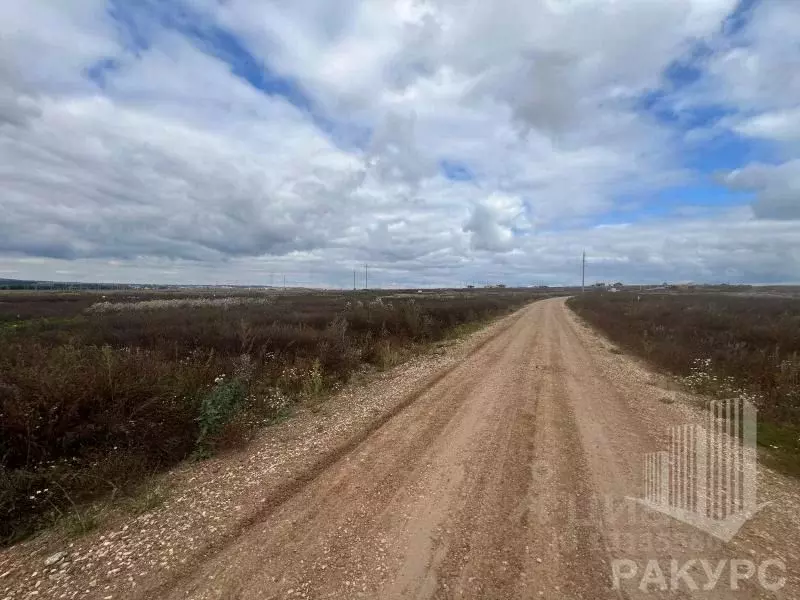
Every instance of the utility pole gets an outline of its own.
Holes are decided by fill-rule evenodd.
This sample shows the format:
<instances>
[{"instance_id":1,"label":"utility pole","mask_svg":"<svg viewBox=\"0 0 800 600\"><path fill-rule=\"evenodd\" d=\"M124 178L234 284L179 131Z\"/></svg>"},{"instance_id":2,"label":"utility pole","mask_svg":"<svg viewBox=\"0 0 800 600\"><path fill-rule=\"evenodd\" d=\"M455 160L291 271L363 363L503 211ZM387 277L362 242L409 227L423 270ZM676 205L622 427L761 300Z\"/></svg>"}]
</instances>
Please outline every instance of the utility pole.
<instances>
[{"instance_id":1,"label":"utility pole","mask_svg":"<svg viewBox=\"0 0 800 600\"><path fill-rule=\"evenodd\" d=\"M365 273L365 289L368 289L368 264L366 264L364 265Z\"/></svg>"},{"instance_id":2,"label":"utility pole","mask_svg":"<svg viewBox=\"0 0 800 600\"><path fill-rule=\"evenodd\" d=\"M356 275L357 273L355 269L353 271L353 290L356 291L357 287L356 279Z\"/></svg>"},{"instance_id":3,"label":"utility pole","mask_svg":"<svg viewBox=\"0 0 800 600\"><path fill-rule=\"evenodd\" d=\"M286 276L284 273L283 278L283 289L286 290Z\"/></svg>"},{"instance_id":4,"label":"utility pole","mask_svg":"<svg viewBox=\"0 0 800 600\"><path fill-rule=\"evenodd\" d=\"M586 253L584 249L582 256L582 294L585 293L585 273L586 257Z\"/></svg>"}]
</instances>

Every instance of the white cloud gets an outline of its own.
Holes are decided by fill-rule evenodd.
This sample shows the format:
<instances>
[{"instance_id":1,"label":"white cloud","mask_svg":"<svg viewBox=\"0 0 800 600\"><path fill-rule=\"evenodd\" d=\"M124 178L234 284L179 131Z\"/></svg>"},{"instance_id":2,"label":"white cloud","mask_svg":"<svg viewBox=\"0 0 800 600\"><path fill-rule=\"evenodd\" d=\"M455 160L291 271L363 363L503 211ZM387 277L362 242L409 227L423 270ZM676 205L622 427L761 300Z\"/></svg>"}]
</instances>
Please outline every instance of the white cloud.
<instances>
[{"instance_id":1,"label":"white cloud","mask_svg":"<svg viewBox=\"0 0 800 600\"><path fill-rule=\"evenodd\" d=\"M117 256L132 258L146 255L206 259L221 255L254 255L317 247L330 241L355 207L347 199L363 178L362 161L337 149L290 105L261 97L256 105L258 116L271 124L262 125L233 112L223 126L197 127L193 120L206 117L207 110L189 109L183 119L143 111L140 107L119 105L100 96L64 101L41 101L42 116L25 127L8 130L3 141L5 178L3 195L6 220L0 225L2 250L68 256ZM32 193L42 201L31 202Z\"/></svg>"},{"instance_id":2,"label":"white cloud","mask_svg":"<svg viewBox=\"0 0 800 600\"><path fill-rule=\"evenodd\" d=\"M722 46L708 61L707 93L713 100L747 112L759 113L779 109L796 108L800 97L800 52L797 47L796 41L800 32L800 4L792 0L771 0L757 3L750 18L742 29Z\"/></svg>"},{"instance_id":3,"label":"white cloud","mask_svg":"<svg viewBox=\"0 0 800 600\"><path fill-rule=\"evenodd\" d=\"M706 78L697 86L695 102L713 103L726 107L732 114L721 121L717 129L733 131L741 136L771 144L775 160L782 164L767 165L755 162L730 172L721 179L735 189L748 190L756 193L752 207L756 217L766 219L800 219L800 167L797 160L800 138L800 47L796 44L800 34L800 4L792 0L772 0L757 3L744 27L718 49L708 60Z\"/></svg>"},{"instance_id":4,"label":"white cloud","mask_svg":"<svg viewBox=\"0 0 800 600\"><path fill-rule=\"evenodd\" d=\"M800 219L800 160L794 160L778 165L751 164L741 169L736 170L726 175L724 181L732 188L756 192L757 198L753 205L754 214L760 218L789 220Z\"/></svg>"},{"instance_id":5,"label":"white cloud","mask_svg":"<svg viewBox=\"0 0 800 600\"><path fill-rule=\"evenodd\" d=\"M524 215L524 206L519 198L494 193L486 199L476 203L468 220L464 225L464 231L471 233L471 244L473 249L497 252L504 252L512 249L515 244L515 225Z\"/></svg>"},{"instance_id":6,"label":"white cloud","mask_svg":"<svg viewBox=\"0 0 800 600\"><path fill-rule=\"evenodd\" d=\"M800 141L800 106L789 109L763 113L740 122L734 127L738 132L746 136L784 142Z\"/></svg>"},{"instance_id":7,"label":"white cloud","mask_svg":"<svg viewBox=\"0 0 800 600\"><path fill-rule=\"evenodd\" d=\"M28 89L14 65L10 64L0 56L0 126L5 125L17 127L25 125L29 120L39 116L41 112L37 105L33 91Z\"/></svg>"},{"instance_id":8,"label":"white cloud","mask_svg":"<svg viewBox=\"0 0 800 600\"><path fill-rule=\"evenodd\" d=\"M354 266L368 260L384 282L457 282L476 277L527 281L533 263L551 280L567 277L563 258L588 240L624 273L644 277L647 270L679 276L668 264L711 277L715 268L733 269L713 251L729 243L678 224L697 248L688 260L668 263L657 225L636 221L623 231L592 228L609 214L643 204L660 189L697 177L681 164L681 134L637 109L641 94L662 84L663 70L701 40L714 38L736 0L603 1L350 0L265 3L248 0L186 0L183 16L169 15L173 3L117 3L116 11L130 11L130 23L120 21L103 1L76 3L6 2L0 8L0 248L8 270L72 271L85 280L125 273L136 280L233 279L263 282L270 271L295 272L298 280L348 284ZM728 126L750 136L788 144L795 140L800 88L790 76L778 101L774 74L792 63L791 46L777 34L789 34L793 3L779 0L769 10L759 8L751 23L708 60L708 75L693 93L737 107ZM753 167L723 179L729 185L758 193L754 216L769 219L796 219L794 162L781 167ZM263 66L265 85L288 85L309 102L311 114L278 94L265 94L241 77L242 51L252 54L251 71ZM785 238L752 222L751 213L728 216L731 234L742 236L770 235L769 247ZM743 274L758 272L743 256L728 252ZM465 174L467 181L449 180L441 170L445 163ZM20 262L24 257L46 257L43 266ZM93 82L88 70L99 67L103 74ZM772 277L773 262L760 258Z\"/></svg>"}]
</instances>

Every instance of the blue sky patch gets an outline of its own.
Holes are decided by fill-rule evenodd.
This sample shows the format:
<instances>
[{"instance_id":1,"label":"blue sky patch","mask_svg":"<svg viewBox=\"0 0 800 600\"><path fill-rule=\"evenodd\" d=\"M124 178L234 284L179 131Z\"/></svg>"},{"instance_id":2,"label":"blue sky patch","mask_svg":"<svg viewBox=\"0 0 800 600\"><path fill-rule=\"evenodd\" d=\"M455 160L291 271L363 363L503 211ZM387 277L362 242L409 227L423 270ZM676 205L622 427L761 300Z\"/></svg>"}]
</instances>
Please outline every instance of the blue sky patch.
<instances>
[{"instance_id":1,"label":"blue sky patch","mask_svg":"<svg viewBox=\"0 0 800 600\"><path fill-rule=\"evenodd\" d=\"M729 36L734 35L743 29L746 25L751 17L754 10L763 0L739 0L738 5L725 21L723 25L723 33Z\"/></svg>"},{"instance_id":2,"label":"blue sky patch","mask_svg":"<svg viewBox=\"0 0 800 600\"><path fill-rule=\"evenodd\" d=\"M440 162L440 168L443 174L449 179L455 181L471 181L475 179L474 175L467 165L460 163L461 162L445 159Z\"/></svg>"},{"instance_id":3,"label":"blue sky patch","mask_svg":"<svg viewBox=\"0 0 800 600\"><path fill-rule=\"evenodd\" d=\"M138 57L141 51L147 50L150 46L147 33L147 23L150 19L150 12L147 8L148 1L143 1L139 10L133 3L122 0L109 0L108 14L116 24L118 34L125 49Z\"/></svg>"},{"instance_id":4,"label":"blue sky patch","mask_svg":"<svg viewBox=\"0 0 800 600\"><path fill-rule=\"evenodd\" d=\"M703 217L726 210L751 204L756 199L752 192L734 191L714 181L710 175L691 185L677 186L658 191L647 197L630 197L624 196L617 198L613 208L592 217L572 219L566 222L547 225L547 231L568 230L575 227L633 224L668 219L686 217Z\"/></svg>"},{"instance_id":5,"label":"blue sky patch","mask_svg":"<svg viewBox=\"0 0 800 600\"><path fill-rule=\"evenodd\" d=\"M98 61L86 70L86 76L97 85L102 88L106 87L107 78L109 73L113 73L119 69L120 65L118 60L110 58L106 58Z\"/></svg>"},{"instance_id":6,"label":"blue sky patch","mask_svg":"<svg viewBox=\"0 0 800 600\"><path fill-rule=\"evenodd\" d=\"M705 74L705 62L713 53L716 42L713 38L709 40L699 40L694 43L684 56L670 63L662 72L662 83L660 87L646 92L639 97L635 104L636 108L649 114L664 124L677 127L684 130L711 126L722 118L735 112L729 108L719 105L698 105L678 110L676 101L681 93L701 81ZM716 38L732 37L745 27L760 0L739 0L737 6L724 21Z\"/></svg>"},{"instance_id":7,"label":"blue sky patch","mask_svg":"<svg viewBox=\"0 0 800 600\"><path fill-rule=\"evenodd\" d=\"M720 171L727 171L741 167L753 162L774 163L778 162L774 147L770 143L741 136L732 131L719 130L712 138L687 145L683 148L682 158L685 166L703 173L714 173Z\"/></svg>"}]
</instances>

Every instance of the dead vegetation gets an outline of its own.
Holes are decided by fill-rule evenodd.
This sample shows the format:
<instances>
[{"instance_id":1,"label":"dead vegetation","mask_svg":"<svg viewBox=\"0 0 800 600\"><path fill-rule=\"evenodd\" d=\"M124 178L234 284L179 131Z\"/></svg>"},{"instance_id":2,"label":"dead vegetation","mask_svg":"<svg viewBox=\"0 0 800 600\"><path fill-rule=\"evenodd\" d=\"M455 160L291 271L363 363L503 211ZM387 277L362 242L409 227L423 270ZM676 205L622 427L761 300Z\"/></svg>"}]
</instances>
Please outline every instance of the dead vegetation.
<instances>
[{"instance_id":1,"label":"dead vegetation","mask_svg":"<svg viewBox=\"0 0 800 600\"><path fill-rule=\"evenodd\" d=\"M683 382L693 390L712 397L745 396L756 404L759 411L759 443L768 448L779 465L800 474L800 299L775 295L683 294L650 294L593 292L569 299L569 306L590 323L605 333L612 341L660 368L681 377Z\"/></svg>"},{"instance_id":2,"label":"dead vegetation","mask_svg":"<svg viewBox=\"0 0 800 600\"><path fill-rule=\"evenodd\" d=\"M387 298L371 292L282 294L204 298L197 293L179 297L150 294L120 294L104 298L96 294L6 294L0 298L0 538L7 544L55 521L72 520L79 531L92 528L92 516L87 504L101 497L130 498L150 475L189 457L203 458L221 448L241 443L256 428L286 417L299 402L314 402L362 368L389 368L419 346L447 338L459 329L517 307L537 297L528 291L503 290L468 293L430 293Z\"/></svg>"}]
</instances>

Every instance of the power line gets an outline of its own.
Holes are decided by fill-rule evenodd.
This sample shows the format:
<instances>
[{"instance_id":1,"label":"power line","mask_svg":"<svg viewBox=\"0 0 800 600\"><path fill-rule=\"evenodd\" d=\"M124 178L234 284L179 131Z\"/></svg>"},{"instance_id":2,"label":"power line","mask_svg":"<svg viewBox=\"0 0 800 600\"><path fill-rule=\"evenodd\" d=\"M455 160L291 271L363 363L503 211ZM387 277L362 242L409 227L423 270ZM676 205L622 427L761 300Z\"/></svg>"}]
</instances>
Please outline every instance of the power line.
<instances>
[{"instance_id":1,"label":"power line","mask_svg":"<svg viewBox=\"0 0 800 600\"><path fill-rule=\"evenodd\" d=\"M584 249L582 256L582 294L585 293L585 273L586 257L586 253Z\"/></svg>"}]
</instances>

